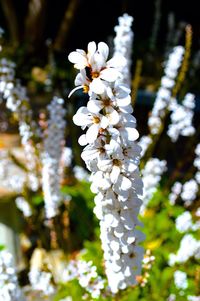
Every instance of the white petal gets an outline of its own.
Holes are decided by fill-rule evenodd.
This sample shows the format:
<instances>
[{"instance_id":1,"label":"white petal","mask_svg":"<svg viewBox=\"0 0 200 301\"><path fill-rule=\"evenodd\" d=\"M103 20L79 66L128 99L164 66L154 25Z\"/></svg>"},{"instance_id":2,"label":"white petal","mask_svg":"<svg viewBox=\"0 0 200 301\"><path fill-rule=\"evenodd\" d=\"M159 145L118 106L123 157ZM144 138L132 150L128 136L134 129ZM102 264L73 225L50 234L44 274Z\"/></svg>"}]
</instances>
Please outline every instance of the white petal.
<instances>
[{"instance_id":1,"label":"white petal","mask_svg":"<svg viewBox=\"0 0 200 301\"><path fill-rule=\"evenodd\" d=\"M119 166L116 166L114 165L110 174L110 178L112 183L116 183L120 174L120 170Z\"/></svg>"},{"instance_id":2,"label":"white petal","mask_svg":"<svg viewBox=\"0 0 200 301\"><path fill-rule=\"evenodd\" d=\"M127 60L120 54L116 55L107 62L107 66L112 67L118 68L123 67L126 65Z\"/></svg>"},{"instance_id":3,"label":"white petal","mask_svg":"<svg viewBox=\"0 0 200 301\"><path fill-rule=\"evenodd\" d=\"M87 86L89 83L86 77L86 73L85 69L83 69L79 71L81 72L79 73L78 73L75 79L75 86L84 85L86 84Z\"/></svg>"},{"instance_id":4,"label":"white petal","mask_svg":"<svg viewBox=\"0 0 200 301\"><path fill-rule=\"evenodd\" d=\"M99 160L98 164L98 168L102 171L105 172L109 172L111 170L112 166L112 161L110 159L106 159L104 160Z\"/></svg>"},{"instance_id":5,"label":"white petal","mask_svg":"<svg viewBox=\"0 0 200 301\"><path fill-rule=\"evenodd\" d=\"M76 51L84 56L86 56L86 52L84 50L80 49L76 49Z\"/></svg>"},{"instance_id":6,"label":"white petal","mask_svg":"<svg viewBox=\"0 0 200 301\"><path fill-rule=\"evenodd\" d=\"M90 118L88 118L88 111L86 107L80 107L77 112L73 117L73 121L76 125L81 126L85 126L90 124L91 122L90 123Z\"/></svg>"},{"instance_id":7,"label":"white petal","mask_svg":"<svg viewBox=\"0 0 200 301\"><path fill-rule=\"evenodd\" d=\"M119 73L116 69L112 68L107 68L103 70L100 73L100 78L101 78L106 81L111 82L117 81L115 80L119 77Z\"/></svg>"},{"instance_id":8,"label":"white petal","mask_svg":"<svg viewBox=\"0 0 200 301\"><path fill-rule=\"evenodd\" d=\"M88 55L89 57L93 56L96 50L96 44L93 40L93 42L90 42L88 45Z\"/></svg>"},{"instance_id":9,"label":"white petal","mask_svg":"<svg viewBox=\"0 0 200 301\"><path fill-rule=\"evenodd\" d=\"M97 100L89 100L87 104L87 107L90 112L94 113L98 113L103 107L103 105L101 101Z\"/></svg>"},{"instance_id":10,"label":"white petal","mask_svg":"<svg viewBox=\"0 0 200 301\"><path fill-rule=\"evenodd\" d=\"M131 98L129 94L127 97L123 98L117 99L117 104L119 107L123 107L131 104Z\"/></svg>"},{"instance_id":11,"label":"white petal","mask_svg":"<svg viewBox=\"0 0 200 301\"><path fill-rule=\"evenodd\" d=\"M138 166L132 162L128 162L130 163L126 164L125 169L127 172L132 173L136 170Z\"/></svg>"},{"instance_id":12,"label":"white petal","mask_svg":"<svg viewBox=\"0 0 200 301\"><path fill-rule=\"evenodd\" d=\"M138 131L134 128L127 127L123 130L122 131L123 138L128 140L129 141L134 141L138 139L139 135Z\"/></svg>"},{"instance_id":13,"label":"white petal","mask_svg":"<svg viewBox=\"0 0 200 301\"><path fill-rule=\"evenodd\" d=\"M98 44L98 49L101 54L104 58L106 60L107 60L109 52L109 49L106 43L102 42L101 42L99 43Z\"/></svg>"},{"instance_id":14,"label":"white petal","mask_svg":"<svg viewBox=\"0 0 200 301\"><path fill-rule=\"evenodd\" d=\"M91 59L90 62L92 69L93 72L97 72L99 73L104 66L105 68L105 60L104 58L100 53L96 52Z\"/></svg>"},{"instance_id":15,"label":"white petal","mask_svg":"<svg viewBox=\"0 0 200 301\"><path fill-rule=\"evenodd\" d=\"M99 78L95 78L97 79L94 79L91 83L89 87L90 87L90 90L97 94L103 94L105 89L105 87L101 79Z\"/></svg>"},{"instance_id":16,"label":"white petal","mask_svg":"<svg viewBox=\"0 0 200 301\"><path fill-rule=\"evenodd\" d=\"M86 138L88 143L93 143L96 139L98 135L99 127L99 125L98 124L94 124L90 126L86 133Z\"/></svg>"},{"instance_id":17,"label":"white petal","mask_svg":"<svg viewBox=\"0 0 200 301\"><path fill-rule=\"evenodd\" d=\"M78 142L81 146L85 146L88 142L87 143L86 135L84 134L80 136L78 140Z\"/></svg>"},{"instance_id":18,"label":"white petal","mask_svg":"<svg viewBox=\"0 0 200 301\"><path fill-rule=\"evenodd\" d=\"M120 118L120 116L116 110L113 110L111 113L106 115L106 116L108 119L110 123L110 124L115 125L119 122Z\"/></svg>"},{"instance_id":19,"label":"white petal","mask_svg":"<svg viewBox=\"0 0 200 301\"><path fill-rule=\"evenodd\" d=\"M127 190L131 188L132 184L130 180L126 177L121 175L119 175L119 181L118 181L120 185L122 190Z\"/></svg>"},{"instance_id":20,"label":"white petal","mask_svg":"<svg viewBox=\"0 0 200 301\"><path fill-rule=\"evenodd\" d=\"M79 52L73 51L75 52L71 52L68 57L69 61L75 64L76 64L76 68L79 69L83 69L88 65L86 57L85 57L81 54Z\"/></svg>"},{"instance_id":21,"label":"white petal","mask_svg":"<svg viewBox=\"0 0 200 301\"><path fill-rule=\"evenodd\" d=\"M126 106L122 106L120 107L120 111L124 113L129 113L129 114L133 113L133 109L132 105L128 105Z\"/></svg>"},{"instance_id":22,"label":"white petal","mask_svg":"<svg viewBox=\"0 0 200 301\"><path fill-rule=\"evenodd\" d=\"M101 123L100 124L103 129L107 128L109 124L109 122L108 117L107 119L104 115L101 120Z\"/></svg>"}]
</instances>

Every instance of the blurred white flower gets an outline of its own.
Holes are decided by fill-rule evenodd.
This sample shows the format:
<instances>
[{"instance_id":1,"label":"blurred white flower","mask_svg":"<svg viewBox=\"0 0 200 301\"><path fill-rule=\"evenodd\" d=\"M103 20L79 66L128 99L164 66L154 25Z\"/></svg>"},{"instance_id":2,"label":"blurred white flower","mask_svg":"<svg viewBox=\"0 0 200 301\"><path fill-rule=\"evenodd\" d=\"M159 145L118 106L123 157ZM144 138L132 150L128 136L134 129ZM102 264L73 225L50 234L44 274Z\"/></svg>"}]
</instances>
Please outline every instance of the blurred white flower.
<instances>
[{"instance_id":1,"label":"blurred white flower","mask_svg":"<svg viewBox=\"0 0 200 301\"><path fill-rule=\"evenodd\" d=\"M187 93L182 103L182 105L178 104L176 100L174 100L173 108L171 105L171 109L172 113L170 117L171 119L171 123L169 126L167 133L170 138L171 138L172 142L176 142L178 138L180 135L185 136L191 136L195 133L195 129L192 125L193 116L194 114L193 110L195 106L195 104L194 95L190 93Z\"/></svg>"},{"instance_id":2,"label":"blurred white flower","mask_svg":"<svg viewBox=\"0 0 200 301\"><path fill-rule=\"evenodd\" d=\"M200 228L200 222L197 221L196 223L193 222L191 213L189 211L185 211L185 212L178 216L178 218L176 220L176 228L179 232L183 233L189 230L191 230L195 231Z\"/></svg>"},{"instance_id":3,"label":"blurred white flower","mask_svg":"<svg viewBox=\"0 0 200 301\"><path fill-rule=\"evenodd\" d=\"M148 120L148 124L150 129L150 132L154 135L158 133L160 128L162 124L162 119L165 115L165 111L168 107L170 104L172 90L175 83L175 79L178 73L178 70L181 65L182 60L184 52L184 47L180 46L175 46L177 47L174 47L168 58L168 60L165 64L164 72L164 76L161 79L161 85L157 93L153 108L151 115Z\"/></svg>"},{"instance_id":4,"label":"blurred white flower","mask_svg":"<svg viewBox=\"0 0 200 301\"><path fill-rule=\"evenodd\" d=\"M22 211L23 215L26 217L30 217L32 215L32 211L30 206L29 204L24 197L17 197L15 200L16 205L19 210Z\"/></svg>"},{"instance_id":5,"label":"blurred white flower","mask_svg":"<svg viewBox=\"0 0 200 301\"><path fill-rule=\"evenodd\" d=\"M138 144L142 149L141 153L141 157L143 157L146 152L146 151L151 143L153 142L152 138L149 136L142 136L138 142Z\"/></svg>"},{"instance_id":6,"label":"blurred white flower","mask_svg":"<svg viewBox=\"0 0 200 301\"><path fill-rule=\"evenodd\" d=\"M189 295L188 297L187 295L187 300L190 301L200 301L200 296L193 296Z\"/></svg>"},{"instance_id":7,"label":"blurred white flower","mask_svg":"<svg viewBox=\"0 0 200 301\"><path fill-rule=\"evenodd\" d=\"M143 200L143 204L141 208L141 212L144 212L144 210L148 204L156 190L159 183L161 179L162 174L166 171L167 167L166 166L166 162L167 161L163 160L162 161L156 158L152 158L148 160L143 170L142 171L142 178L144 186L144 190L142 198Z\"/></svg>"},{"instance_id":8,"label":"blurred white flower","mask_svg":"<svg viewBox=\"0 0 200 301\"><path fill-rule=\"evenodd\" d=\"M25 301L25 298L20 287L19 286L17 278L17 273L14 264L13 257L8 251L4 250L0 252L0 300L3 301Z\"/></svg>"},{"instance_id":9,"label":"blurred white flower","mask_svg":"<svg viewBox=\"0 0 200 301\"><path fill-rule=\"evenodd\" d=\"M178 289L182 289L184 290L188 287L187 274L184 272L178 270L174 272L174 279L175 285Z\"/></svg>"},{"instance_id":10,"label":"blurred white flower","mask_svg":"<svg viewBox=\"0 0 200 301\"><path fill-rule=\"evenodd\" d=\"M79 166L74 166L73 171L76 179L78 179L80 181L84 181L88 182L89 180L89 174L83 167Z\"/></svg>"},{"instance_id":11,"label":"blurred white flower","mask_svg":"<svg viewBox=\"0 0 200 301\"><path fill-rule=\"evenodd\" d=\"M194 179L192 179L188 181L183 184L181 196L182 199L186 205L190 205L195 199L197 195L198 189L198 185Z\"/></svg>"},{"instance_id":12,"label":"blurred white flower","mask_svg":"<svg viewBox=\"0 0 200 301\"><path fill-rule=\"evenodd\" d=\"M44 149L41 154L42 166L42 187L44 195L46 217L50 218L54 217L57 213L58 207L60 204L62 198L60 190L60 185L61 175L59 171L63 147L64 133L66 123L65 120L65 115L66 111L63 107L64 100L59 98L54 97L52 101L48 107L50 117L48 121L48 126L45 132L44 141Z\"/></svg>"},{"instance_id":13,"label":"blurred white flower","mask_svg":"<svg viewBox=\"0 0 200 301\"><path fill-rule=\"evenodd\" d=\"M177 252L177 254L170 254L169 257L169 265L172 266L176 263L182 263L186 262L189 258L193 257L198 260L199 258L200 260L200 241L196 240L191 234L185 234L181 241L180 246Z\"/></svg>"},{"instance_id":14,"label":"blurred white flower","mask_svg":"<svg viewBox=\"0 0 200 301\"><path fill-rule=\"evenodd\" d=\"M175 182L171 189L171 193L169 195L169 201L171 205L174 205L176 200L181 193L182 189L182 184L179 182Z\"/></svg>"}]
</instances>

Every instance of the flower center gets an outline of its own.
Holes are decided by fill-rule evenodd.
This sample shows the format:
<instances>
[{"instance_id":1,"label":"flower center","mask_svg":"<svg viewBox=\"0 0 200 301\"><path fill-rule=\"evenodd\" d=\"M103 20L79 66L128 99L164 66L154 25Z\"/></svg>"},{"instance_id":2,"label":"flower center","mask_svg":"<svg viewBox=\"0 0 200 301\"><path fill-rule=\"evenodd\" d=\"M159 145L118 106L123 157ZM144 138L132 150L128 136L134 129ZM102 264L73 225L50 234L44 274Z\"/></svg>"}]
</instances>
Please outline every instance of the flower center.
<instances>
[{"instance_id":1,"label":"flower center","mask_svg":"<svg viewBox=\"0 0 200 301\"><path fill-rule=\"evenodd\" d=\"M93 80L94 79L99 77L99 72L92 72L91 76Z\"/></svg>"},{"instance_id":2,"label":"flower center","mask_svg":"<svg viewBox=\"0 0 200 301\"><path fill-rule=\"evenodd\" d=\"M104 106L110 106L110 103L111 105L110 99L103 99L103 102Z\"/></svg>"},{"instance_id":3,"label":"flower center","mask_svg":"<svg viewBox=\"0 0 200 301\"><path fill-rule=\"evenodd\" d=\"M133 253L130 253L129 257L132 258L136 257L134 256L136 255L132 252Z\"/></svg>"},{"instance_id":4,"label":"flower center","mask_svg":"<svg viewBox=\"0 0 200 301\"><path fill-rule=\"evenodd\" d=\"M105 153L105 150L102 146L100 149L99 147L99 151L101 154Z\"/></svg>"},{"instance_id":5,"label":"flower center","mask_svg":"<svg viewBox=\"0 0 200 301\"><path fill-rule=\"evenodd\" d=\"M88 93L89 89L89 86L85 85L83 87L83 93Z\"/></svg>"},{"instance_id":6,"label":"flower center","mask_svg":"<svg viewBox=\"0 0 200 301\"><path fill-rule=\"evenodd\" d=\"M118 166L122 165L121 164L120 160L116 159L113 159L113 165Z\"/></svg>"},{"instance_id":7,"label":"flower center","mask_svg":"<svg viewBox=\"0 0 200 301\"><path fill-rule=\"evenodd\" d=\"M94 116L93 119L93 123L97 124L100 123L100 118L96 116Z\"/></svg>"}]
</instances>

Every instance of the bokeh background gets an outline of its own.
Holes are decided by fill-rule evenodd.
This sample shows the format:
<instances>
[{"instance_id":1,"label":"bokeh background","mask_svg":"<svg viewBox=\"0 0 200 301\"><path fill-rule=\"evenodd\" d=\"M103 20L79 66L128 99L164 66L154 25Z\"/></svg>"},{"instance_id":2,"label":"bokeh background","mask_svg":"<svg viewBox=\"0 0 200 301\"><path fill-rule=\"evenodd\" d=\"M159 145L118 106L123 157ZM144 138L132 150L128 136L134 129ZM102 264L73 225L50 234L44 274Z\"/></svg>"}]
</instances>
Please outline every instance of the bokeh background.
<instances>
[{"instance_id":1,"label":"bokeh background","mask_svg":"<svg viewBox=\"0 0 200 301\"><path fill-rule=\"evenodd\" d=\"M68 54L77 48L86 50L88 42L93 41L97 42L104 41L110 46L110 56L114 50L113 40L115 36L114 28L118 23L118 17L126 13L134 18L133 25L134 39L131 58L132 98L139 136L150 135L147 121L150 116L168 57L175 46L180 45L187 48L187 55L185 72L180 81L180 85L175 97L180 105L188 92L194 94L195 104L192 125L195 129L192 135L181 135L174 144L167 133L171 118L168 110L161 133L153 138L152 146L141 160L141 173L149 191L145 191L147 204L140 217L144 225L143 231L147 235L143 245L146 251L142 277L138 277L138 285L116 298L107 294L105 286L98 300L111 300L200 301L200 275L199 260L200 256L199 229L200 181L195 184L197 188L195 194L191 181L188 187L189 202L183 200L179 192L175 201L171 201L170 196L177 181L182 185L194 179L200 164L194 163L195 158L199 156L195 150L200 138L200 18L198 1L132 0L103 0L99 1L85 0L19 0L0 0L0 26L4 32L1 38L0 59L14 62L15 66L11 66L11 83L19 89L19 84L25 87L26 95L15 93L20 99L20 105L25 101L26 112L29 116L26 122L30 126L31 138L23 142L23 134L19 135L20 115L15 106L10 110L5 101L3 83L0 87L0 249L9 251L12 255L17 269L19 284L28 300L78 301L83 300L94 300L90 292L96 290L97 277L91 281L91 290L80 285L76 276L70 278L72 266L81 260L88 262L92 261L101 279L105 279L103 256L100 243L98 221L93 213L94 203L94 196L90 191L89 174L80 156L82 149L77 141L82 131L73 124L72 117L80 106L87 103L88 97L79 90L68 100L68 94L73 89L76 72L68 59ZM59 177L62 199L58 215L49 221L46 217L44 208L45 198L41 182L43 163L41 159L46 135L49 135L47 123L50 118L49 106L54 96L62 98L65 111L61 107L52 119L63 114L66 125L63 130L62 146L64 157L60 155L58 159L62 168L62 176L55 173L52 178ZM36 189L31 188L24 179L32 172L37 175L39 184ZM30 159L36 164L32 171L27 167L26 143L35 155ZM173 263L169 261L171 254L178 254L185 236L186 245L182 246L182 257ZM35 283L28 273L37 267L39 275ZM5 61L0 60L0 81L4 83L3 70ZM187 25L191 26L189 47L186 32ZM86 274L91 272L91 266L87 265ZM44 274L49 280L44 286ZM177 220L180 215L184 215L179 224ZM0 268L3 261L0 256ZM177 271L185 274L176 274ZM54 148L56 154L57 144Z\"/></svg>"}]
</instances>

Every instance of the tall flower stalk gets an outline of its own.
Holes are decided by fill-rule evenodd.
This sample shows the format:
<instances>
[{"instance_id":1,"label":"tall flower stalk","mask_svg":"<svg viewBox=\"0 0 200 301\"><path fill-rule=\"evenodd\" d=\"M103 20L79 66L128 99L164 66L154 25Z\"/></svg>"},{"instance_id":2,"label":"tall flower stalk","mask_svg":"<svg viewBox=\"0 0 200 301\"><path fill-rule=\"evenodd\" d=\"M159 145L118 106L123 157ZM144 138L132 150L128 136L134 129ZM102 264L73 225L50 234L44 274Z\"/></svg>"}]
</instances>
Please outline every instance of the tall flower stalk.
<instances>
[{"instance_id":1,"label":"tall flower stalk","mask_svg":"<svg viewBox=\"0 0 200 301\"><path fill-rule=\"evenodd\" d=\"M184 51L184 47L180 46L175 46L177 47L174 47L166 63L164 71L164 75L161 79L161 85L158 91L150 118L148 120L148 124L150 131L151 135L157 135L162 127L162 120L165 118L168 106L169 106L170 100L172 96L172 90L175 84L175 82L183 57Z\"/></svg>"},{"instance_id":2,"label":"tall flower stalk","mask_svg":"<svg viewBox=\"0 0 200 301\"><path fill-rule=\"evenodd\" d=\"M138 245L144 239L144 235L136 227L141 225L137 217L142 202L138 197L142 192L142 182L139 173L138 164L139 166L141 148L135 142L139 135L136 129L136 119L132 114L133 110L131 104L130 89L119 81L123 77L115 67L114 60L107 61L109 50L108 46L102 42L96 46L95 42L88 43L88 52L79 49L69 54L69 59L80 71L75 80L75 85L81 84L85 91L87 90L89 94L89 100L86 106L79 108L73 119L74 123L87 131L79 139L80 145L86 145L82 153L82 157L91 173L91 190L96 194L94 211L97 217L100 221L102 247L104 251L105 267L109 285L112 292L116 293L120 290L132 285L136 284L136 276L140 274L143 255L143 248Z\"/></svg>"},{"instance_id":3,"label":"tall flower stalk","mask_svg":"<svg viewBox=\"0 0 200 301\"><path fill-rule=\"evenodd\" d=\"M64 136L65 124L65 110L63 107L63 99L56 97L54 97L48 108L50 116L45 133L44 142L44 150L42 153L42 185L44 196L45 207L46 217L50 218L54 217L57 213L58 207L61 201L60 184L60 180L61 176L59 172L60 161L62 153Z\"/></svg>"},{"instance_id":4,"label":"tall flower stalk","mask_svg":"<svg viewBox=\"0 0 200 301\"><path fill-rule=\"evenodd\" d=\"M131 28L133 20L133 17L128 15L129 14L124 14L118 18L119 25L115 26L114 31L115 29L116 35L116 36L114 40L114 56L122 55L126 60L126 64L120 68L120 72L122 73L122 79L123 83L129 85L130 87L131 81L131 67L132 61L131 59L132 51L134 34Z\"/></svg>"}]
</instances>

